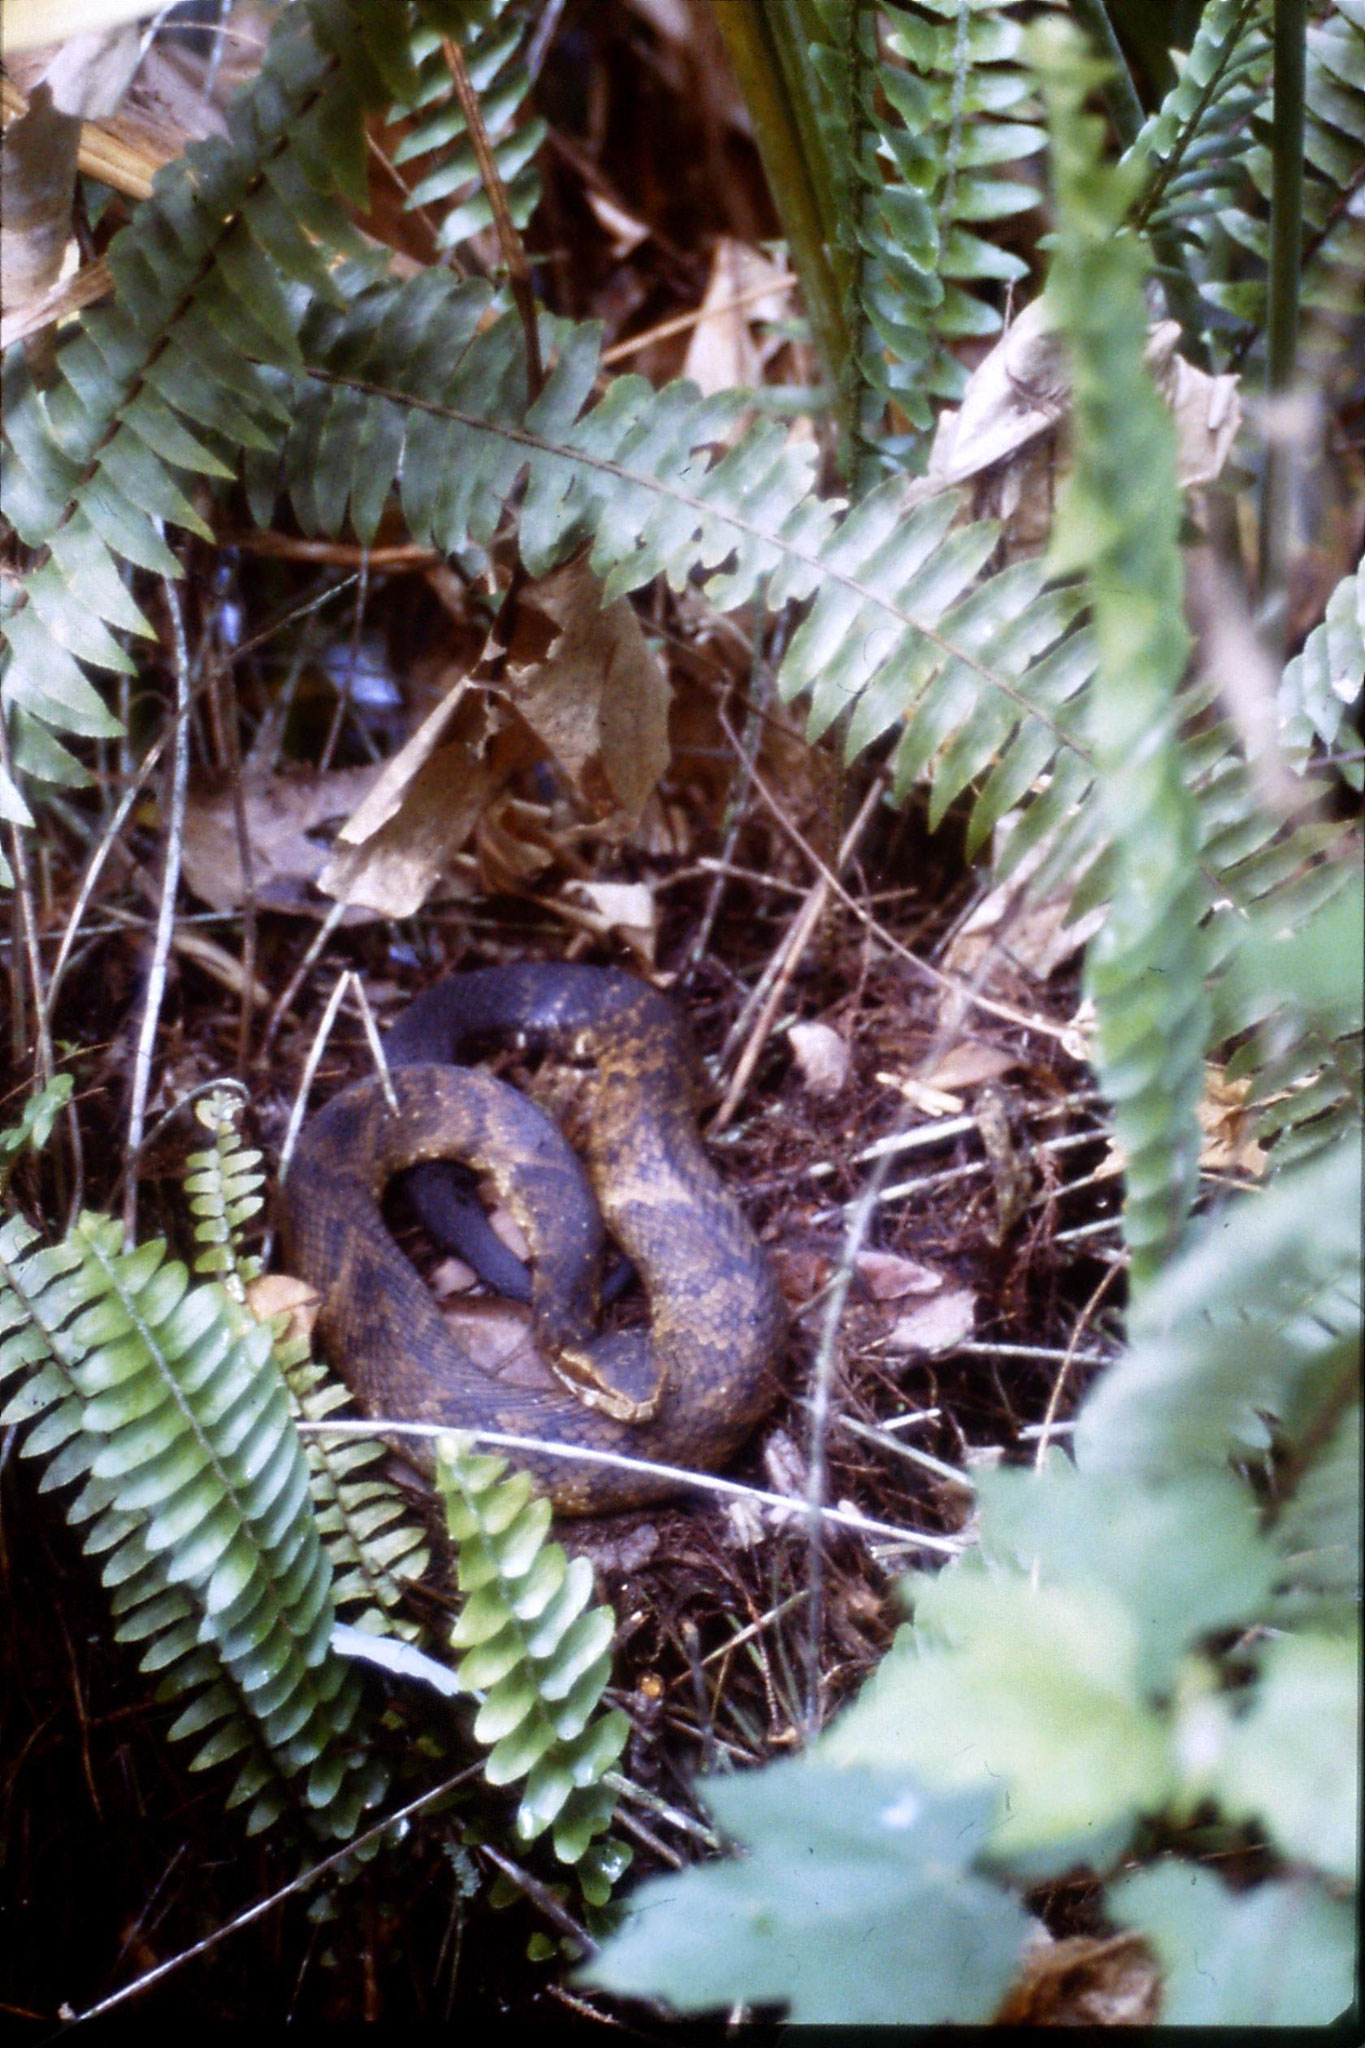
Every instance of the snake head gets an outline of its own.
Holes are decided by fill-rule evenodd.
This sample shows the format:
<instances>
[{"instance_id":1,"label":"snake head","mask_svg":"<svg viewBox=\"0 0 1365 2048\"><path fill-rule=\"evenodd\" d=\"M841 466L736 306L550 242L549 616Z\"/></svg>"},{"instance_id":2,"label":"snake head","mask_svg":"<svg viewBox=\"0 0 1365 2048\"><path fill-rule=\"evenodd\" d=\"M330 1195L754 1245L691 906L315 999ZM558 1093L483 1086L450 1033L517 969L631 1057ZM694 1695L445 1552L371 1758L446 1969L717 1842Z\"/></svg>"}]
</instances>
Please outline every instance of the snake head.
<instances>
[{"instance_id":1,"label":"snake head","mask_svg":"<svg viewBox=\"0 0 1365 2048\"><path fill-rule=\"evenodd\" d=\"M654 1420L666 1385L664 1370L643 1332L621 1332L598 1339L589 1345L562 1347L550 1355L550 1366L561 1383L583 1404L623 1424L638 1426Z\"/></svg>"}]
</instances>

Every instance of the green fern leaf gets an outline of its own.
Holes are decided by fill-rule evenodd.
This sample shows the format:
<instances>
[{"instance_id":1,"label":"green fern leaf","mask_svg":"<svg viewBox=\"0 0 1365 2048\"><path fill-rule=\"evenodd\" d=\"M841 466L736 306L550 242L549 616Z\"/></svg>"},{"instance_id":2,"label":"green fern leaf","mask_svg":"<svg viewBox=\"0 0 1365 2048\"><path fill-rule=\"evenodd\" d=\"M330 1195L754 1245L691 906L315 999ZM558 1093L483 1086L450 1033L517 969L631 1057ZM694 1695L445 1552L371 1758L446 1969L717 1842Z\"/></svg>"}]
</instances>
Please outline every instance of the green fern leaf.
<instances>
[{"instance_id":1,"label":"green fern leaf","mask_svg":"<svg viewBox=\"0 0 1365 2048\"><path fill-rule=\"evenodd\" d=\"M308 8L286 10L276 25L259 75L234 102L232 136L199 142L159 174L153 193L109 247L117 300L92 311L58 354L56 382L44 395L34 391L18 362L4 365L4 511L26 544L43 552L2 620L7 652L0 693L4 714L21 711L46 734L107 735L119 730L78 663L126 671L130 663L107 629L149 631L109 558L114 555L161 576L180 573L157 521L213 537L189 494L193 478L231 476L240 445L268 445L277 407L263 365L298 362L296 285L315 297L335 296L328 265L334 253L361 254L361 244L334 195L361 134L366 87L383 94L344 0L309 0ZM81 768L56 740L39 741L31 729L23 760L30 775L68 784L81 779ZM355 132L348 152L336 153L339 131L348 121ZM313 194L301 223L287 199ZM400 19L387 7L379 9L391 34ZM325 53L329 45L353 61L351 70Z\"/></svg>"},{"instance_id":2,"label":"green fern leaf","mask_svg":"<svg viewBox=\"0 0 1365 2048\"><path fill-rule=\"evenodd\" d=\"M849 301L845 317L859 339L845 371L847 401L857 415L867 474L918 453L934 420L930 400L960 396L966 373L947 345L952 339L998 333L1002 316L978 287L1024 276L1025 263L970 228L1002 222L1037 205L1037 192L1026 180L996 176L997 167L1037 155L1043 130L1030 120L1033 85L1019 60L1021 31L1004 6L946 5L939 0L876 9L818 0L807 16L816 34L810 51L819 125L832 182L842 197L836 215ZM910 425L910 436L890 434L872 412L891 400ZM878 14L887 24L885 57L878 45Z\"/></svg>"},{"instance_id":3,"label":"green fern leaf","mask_svg":"<svg viewBox=\"0 0 1365 2048\"><path fill-rule=\"evenodd\" d=\"M46 1249L18 1217L0 1225L0 1381L20 1371L26 1378L3 1412L5 1423L25 1421L24 1453L48 1460L44 1485L84 1483L70 1511L76 1524L90 1522L85 1548L105 1560L101 1573L129 1640L146 1640L142 1669L163 1672L161 1696L201 1695L176 1725L183 1734L213 1730L194 1767L246 1751L248 1760L229 1802L254 1800L248 1826L263 1826L289 1806L308 1812L323 1835L346 1836L380 1787L372 1762L351 1748L360 1695L346 1664L330 1653L330 1576L307 1500L307 1475L267 1333L211 1282L194 1288L157 1242L122 1253L115 1222L87 1214L63 1243Z\"/></svg>"},{"instance_id":4,"label":"green fern leaf","mask_svg":"<svg viewBox=\"0 0 1365 2048\"><path fill-rule=\"evenodd\" d=\"M1176 1244L1195 1192L1198 1153L1197 1108L1210 1024L1196 854L1198 816L1185 788L1174 710L1188 645L1182 615L1173 426L1143 367L1142 257L1135 241L1121 238L1125 179L1101 165L1099 124L1081 112L1094 73L1079 41L1051 22L1038 27L1033 46L1049 102L1056 166L1060 240L1049 286L1072 360L1077 456L1054 538L1054 565L1087 571L1100 662L1088 712L1113 863L1110 915L1087 955L1087 981L1097 1008L1097 1064L1127 1163L1125 1226L1134 1283L1148 1281Z\"/></svg>"},{"instance_id":5,"label":"green fern leaf","mask_svg":"<svg viewBox=\"0 0 1365 2048\"><path fill-rule=\"evenodd\" d=\"M588 1608L593 1586L592 1565L581 1557L569 1562L560 1544L545 1541L552 1511L524 1472L505 1478L506 1460L475 1455L467 1437L448 1437L438 1447L438 1484L459 1554L458 1575L465 1601L452 1631L452 1645L463 1653L457 1672L461 1686L481 1699L474 1735L488 1750L484 1776L495 1786L526 1780L515 1823L521 1839L530 1841L550 1829L559 1860L575 1864L611 1821L615 1801L602 1776L618 1760L630 1727L619 1710L596 1714L609 1673L615 1619L609 1607Z\"/></svg>"}]
</instances>

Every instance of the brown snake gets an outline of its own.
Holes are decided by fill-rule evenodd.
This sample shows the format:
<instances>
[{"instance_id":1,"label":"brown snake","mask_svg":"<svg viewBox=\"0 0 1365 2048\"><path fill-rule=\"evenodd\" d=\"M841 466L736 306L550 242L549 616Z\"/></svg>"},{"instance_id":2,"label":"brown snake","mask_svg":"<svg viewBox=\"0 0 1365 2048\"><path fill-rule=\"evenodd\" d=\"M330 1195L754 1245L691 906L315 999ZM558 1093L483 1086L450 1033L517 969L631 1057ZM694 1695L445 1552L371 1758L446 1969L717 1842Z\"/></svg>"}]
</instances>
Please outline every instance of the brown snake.
<instances>
[{"instance_id":1,"label":"brown snake","mask_svg":"<svg viewBox=\"0 0 1365 2048\"><path fill-rule=\"evenodd\" d=\"M527 964L452 976L418 998L390 1036L398 1114L390 1112L377 1079L350 1086L305 1126L281 1194L287 1264L320 1295L319 1329L329 1357L369 1416L536 1437L703 1471L719 1468L733 1455L776 1397L771 1365L784 1317L769 1260L699 1144L694 1108L699 1064L681 1019L665 997L632 975L585 966ZM457 1159L490 1176L531 1246L530 1294L536 1334L562 1383L541 1389L500 1384L465 1353L384 1224L379 1205L385 1182L403 1167L436 1159ZM513 1087L477 1070L452 1065L475 1039L515 1033L548 1050L595 1060L586 1155L591 1183L556 1125ZM520 1457L564 1513L584 1515L641 1505L679 1490L670 1478L530 1452ZM650 1305L650 1329L593 1338L604 1222L637 1269Z\"/></svg>"}]
</instances>

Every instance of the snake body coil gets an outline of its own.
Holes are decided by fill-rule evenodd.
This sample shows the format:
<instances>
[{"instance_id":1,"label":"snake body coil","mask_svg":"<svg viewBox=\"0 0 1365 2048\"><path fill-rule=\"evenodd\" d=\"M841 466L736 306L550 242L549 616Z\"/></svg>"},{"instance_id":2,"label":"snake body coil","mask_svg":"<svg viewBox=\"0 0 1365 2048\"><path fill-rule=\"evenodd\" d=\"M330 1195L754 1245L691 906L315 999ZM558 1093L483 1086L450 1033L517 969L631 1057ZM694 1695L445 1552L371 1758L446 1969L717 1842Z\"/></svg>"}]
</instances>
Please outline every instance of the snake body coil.
<instances>
[{"instance_id":1,"label":"snake body coil","mask_svg":"<svg viewBox=\"0 0 1365 2048\"><path fill-rule=\"evenodd\" d=\"M707 1471L725 1464L773 1402L772 1357L783 1325L780 1298L768 1260L701 1149L694 1118L696 1054L671 1003L633 975L579 966L529 964L452 976L417 999L391 1035L397 1116L373 1079L347 1089L306 1125L281 1195L285 1250L291 1269L319 1292L321 1338L365 1411L378 1418L514 1433ZM531 1244L531 1305L538 1338L551 1358L567 1359L585 1383L538 1388L500 1384L462 1351L424 1285L385 1229L378 1203L387 1179L415 1162L455 1158L490 1176ZM479 1038L516 1033L549 1050L591 1056L595 1066L587 1148L591 1188L559 1128L515 1089L479 1071L451 1065ZM583 1515L640 1505L677 1490L669 1479L530 1452L521 1457L563 1512ZM605 1221L640 1275L650 1306L650 1330L592 1338ZM617 1420L634 1405L644 1421Z\"/></svg>"}]
</instances>

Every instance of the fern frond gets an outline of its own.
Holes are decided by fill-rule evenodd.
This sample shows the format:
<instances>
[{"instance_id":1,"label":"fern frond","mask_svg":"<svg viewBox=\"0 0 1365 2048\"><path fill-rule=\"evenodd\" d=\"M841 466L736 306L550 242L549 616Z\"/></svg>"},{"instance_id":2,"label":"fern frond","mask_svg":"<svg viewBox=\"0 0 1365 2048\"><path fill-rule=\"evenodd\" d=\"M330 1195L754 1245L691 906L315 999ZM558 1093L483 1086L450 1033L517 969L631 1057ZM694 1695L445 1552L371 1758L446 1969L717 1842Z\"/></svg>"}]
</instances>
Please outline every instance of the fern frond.
<instances>
[{"instance_id":1,"label":"fern frond","mask_svg":"<svg viewBox=\"0 0 1365 2048\"><path fill-rule=\"evenodd\" d=\"M931 400L960 397L967 374L948 344L1000 331L1001 315L979 289L1024 277L1023 260L987 239L989 228L1038 204L1034 187L1000 168L1036 155L1044 133L1033 120L1033 83L1019 60L1021 31L1005 7L976 0L922 0L876 9L838 0L816 0L806 15L815 32L810 51L827 158L844 187L837 231L851 288L847 324L860 340L844 375L874 397L879 412L889 400L912 428L909 435L888 434L855 394L852 407L865 423L863 452L884 466L911 456L935 421ZM878 14L887 21L886 57L878 46Z\"/></svg>"},{"instance_id":2,"label":"fern frond","mask_svg":"<svg viewBox=\"0 0 1365 2048\"><path fill-rule=\"evenodd\" d=\"M1328 1631L1344 1635L1358 1625L1361 1590L1360 1536L1362 1496L1362 1409L1358 1381L1356 1391L1271 1528L1272 1539L1281 1559L1281 1571L1270 1614L1272 1626L1288 1629Z\"/></svg>"},{"instance_id":3,"label":"fern frond","mask_svg":"<svg viewBox=\"0 0 1365 2048\"><path fill-rule=\"evenodd\" d=\"M560 1861L576 1865L610 1823L616 1796L603 1779L626 1744L630 1723L618 1709L595 1715L609 1674L615 1617L608 1606L588 1607L594 1577L588 1559L567 1560L561 1544L546 1541L552 1510L524 1472L505 1479L506 1459L476 1455L468 1437L450 1436L438 1446L438 1479L452 1538L458 1546L458 1582L465 1599L452 1631L452 1645L464 1652L457 1673L461 1686L481 1699L474 1737L489 1750L484 1776L495 1786L526 1780L516 1820L517 1833L531 1841L549 1829Z\"/></svg>"},{"instance_id":4,"label":"fern frond","mask_svg":"<svg viewBox=\"0 0 1365 2048\"><path fill-rule=\"evenodd\" d=\"M381 1788L374 1764L355 1744L359 1687L347 1664L331 1652L330 1574L308 1501L307 1474L269 1338L215 1282L194 1286L158 1242L124 1253L114 1220L86 1214L62 1243L46 1248L17 1216L0 1225L0 1381L24 1373L2 1421L27 1425L23 1454L45 1458L44 1488L84 1482L68 1513L75 1524L90 1523L84 1548L99 1557L124 1640L145 1641L141 1669L161 1672L160 1697L193 1696L170 1732L204 1737L190 1768L241 1757L230 1805L251 1800L248 1830L265 1827L289 1807L324 1835L346 1837Z\"/></svg>"},{"instance_id":5,"label":"fern frond","mask_svg":"<svg viewBox=\"0 0 1365 2048\"><path fill-rule=\"evenodd\" d=\"M1102 1378L1084 1406L1076 1431L1076 1455L1081 1468L1152 1479L1265 1453L1272 1441L1267 1416L1291 1445L1323 1443L1358 1396L1361 1313L1359 1246L1361 1167L1358 1144L1349 1138L1258 1194L1241 1196L1201 1226L1190 1246L1135 1308L1130 1352Z\"/></svg>"},{"instance_id":6,"label":"fern frond","mask_svg":"<svg viewBox=\"0 0 1365 2048\"><path fill-rule=\"evenodd\" d=\"M1135 138L1124 161L1145 173L1144 187L1133 210L1132 227L1160 236L1169 232L1188 248L1198 248L1193 223L1208 222L1237 195L1245 199L1251 191L1247 160L1255 142L1251 116L1261 110L1268 87L1272 48L1264 22L1265 0L1208 0L1175 85Z\"/></svg>"},{"instance_id":7,"label":"fern frond","mask_svg":"<svg viewBox=\"0 0 1365 2048\"><path fill-rule=\"evenodd\" d=\"M262 1154L243 1145L240 1130L241 1096L224 1087L195 1102L194 1116L212 1135L212 1149L188 1155L184 1183L197 1242L205 1247L194 1260L194 1271L216 1275L234 1298L245 1302L247 1286L260 1275L261 1261L240 1251L240 1230L262 1209L265 1178L261 1172Z\"/></svg>"},{"instance_id":8,"label":"fern frond","mask_svg":"<svg viewBox=\"0 0 1365 2048\"><path fill-rule=\"evenodd\" d=\"M813 735L852 713L846 741L854 753L903 722L897 777L902 791L925 766L943 779L934 799L940 813L960 790L999 767L978 841L1013 792L1026 790L1059 748L1080 747L1070 710L1090 671L1084 642L1062 649L1077 617L1077 596L1045 588L1041 568L1024 564L980 582L998 535L990 522L955 526L961 500L943 493L907 512L904 484L891 478L844 518L841 503L813 496L813 452L762 420L720 456L712 451L743 400L703 398L682 383L657 392L640 378L618 377L598 405L582 412L597 373L595 332L545 321L546 390L528 411L519 330L511 314L484 325L489 288L426 275L406 284L341 271L336 281L355 295L346 313L317 309L300 331L308 369L273 373L279 401L293 422L277 456L251 458L246 472L256 518L268 521L282 487L306 531L374 533L387 491L398 490L411 534L451 554L487 548L518 488L521 557L537 577L583 546L608 602L662 574L680 591L698 569L711 571L704 591L717 608L815 599L785 658L778 685L788 699L810 694Z\"/></svg>"},{"instance_id":9,"label":"fern frond","mask_svg":"<svg viewBox=\"0 0 1365 2048\"><path fill-rule=\"evenodd\" d=\"M70 1073L57 1074L44 1086L33 1093L25 1103L18 1124L0 1130L0 1196L3 1196L15 1166L26 1151L39 1151L46 1145L57 1117L71 1099L74 1083Z\"/></svg>"},{"instance_id":10,"label":"fern frond","mask_svg":"<svg viewBox=\"0 0 1365 2048\"><path fill-rule=\"evenodd\" d=\"M431 1559L427 1537L398 1487L372 1470L385 1456L385 1445L375 1437L332 1436L311 1430L302 1436L317 1526L333 1572L333 1602L351 1625L372 1635L390 1635L413 1641L421 1632L420 1624L402 1612L406 1589L424 1575ZM323 1423L351 1400L350 1393L311 1357L306 1339L276 1335L275 1354L287 1384L296 1416L309 1423Z\"/></svg>"},{"instance_id":11,"label":"fern frond","mask_svg":"<svg viewBox=\"0 0 1365 2048\"><path fill-rule=\"evenodd\" d=\"M12 718L14 764L37 781L79 785L86 771L55 735L109 736L120 731L85 668L130 674L133 664L113 633L150 631L118 571L119 559L170 577L180 572L161 530L166 521L211 538L193 500L197 480L232 477L242 447L269 447L283 421L261 364L297 362L300 300L335 297L329 266L339 252L360 260L364 249L339 200L367 197L362 114L401 85L414 86L404 34L378 33L378 16L399 27L402 16L372 4L355 11L342 0L312 0L278 18L259 75L232 101L232 134L199 142L158 174L153 194L109 247L117 299L87 314L80 332L59 351L56 381L44 393L34 389L16 351L5 365L3 510L22 540L40 554L2 620L9 655L0 684L0 703ZM384 52L381 74L362 32Z\"/></svg>"},{"instance_id":12,"label":"fern frond","mask_svg":"<svg viewBox=\"0 0 1365 2048\"><path fill-rule=\"evenodd\" d=\"M412 1638L420 1627L400 1612L405 1587L423 1574L430 1559L424 1531L414 1522L397 1487L368 1470L385 1455L380 1439L332 1438L310 1431L302 1438L316 1523L331 1569L333 1604L358 1628ZM260 1153L243 1146L239 1129L242 1101L225 1087L195 1103L195 1116L215 1137L212 1150L189 1155L185 1183L198 1241L208 1246L196 1261L196 1270L214 1273L235 1299L245 1302L247 1286L259 1276L260 1261L241 1252L240 1230L262 1208ZM287 1330L287 1317L272 1325L275 1361L285 1380L293 1418L319 1424L350 1400L349 1392L312 1359L307 1338Z\"/></svg>"},{"instance_id":13,"label":"fern frond","mask_svg":"<svg viewBox=\"0 0 1365 2048\"><path fill-rule=\"evenodd\" d=\"M1127 1173L1124 1225L1135 1283L1149 1279L1176 1243L1197 1188L1197 1107L1209 1028L1196 856L1197 818L1184 783L1175 707L1186 656L1173 425L1142 363L1145 323L1140 246L1121 236L1126 181L1101 163L1101 125L1082 110L1095 70L1077 36L1051 21L1039 25L1032 44L1049 104L1057 188L1059 243L1049 287L1071 359L1077 449L1054 539L1054 566L1087 573L1100 660L1088 710L1110 859L1111 910L1087 957L1087 981L1097 1009L1097 1070L1112 1104Z\"/></svg>"},{"instance_id":14,"label":"fern frond","mask_svg":"<svg viewBox=\"0 0 1365 2048\"><path fill-rule=\"evenodd\" d=\"M1351 198L1359 192L1365 137L1365 20L1354 0L1335 0L1307 30L1303 206L1302 305L1333 316L1358 305L1365 272L1365 235ZM1203 250L1198 269L1202 294L1234 326L1230 339L1236 353L1243 356L1264 325L1268 238L1267 206L1272 186L1272 160L1268 137L1274 116L1273 83L1264 53L1256 54L1254 27L1248 26L1246 46L1250 65L1236 92L1262 81L1255 107L1238 100L1235 125L1250 137L1250 146L1236 151L1249 183L1240 198L1210 211L1195 203L1185 222Z\"/></svg>"},{"instance_id":15,"label":"fern frond","mask_svg":"<svg viewBox=\"0 0 1365 2048\"><path fill-rule=\"evenodd\" d=\"M443 37L455 36L474 87L514 226L524 228L537 202L539 189L534 159L547 133L545 121L523 112L531 83L524 57L535 17L515 0L424 0L426 22L413 40L412 53L418 69L411 124L392 155L398 165L436 154L440 159L420 176L405 201L409 209L444 201L438 237L441 248L454 248L491 222L492 214L462 110L453 91L442 48Z\"/></svg>"}]
</instances>

